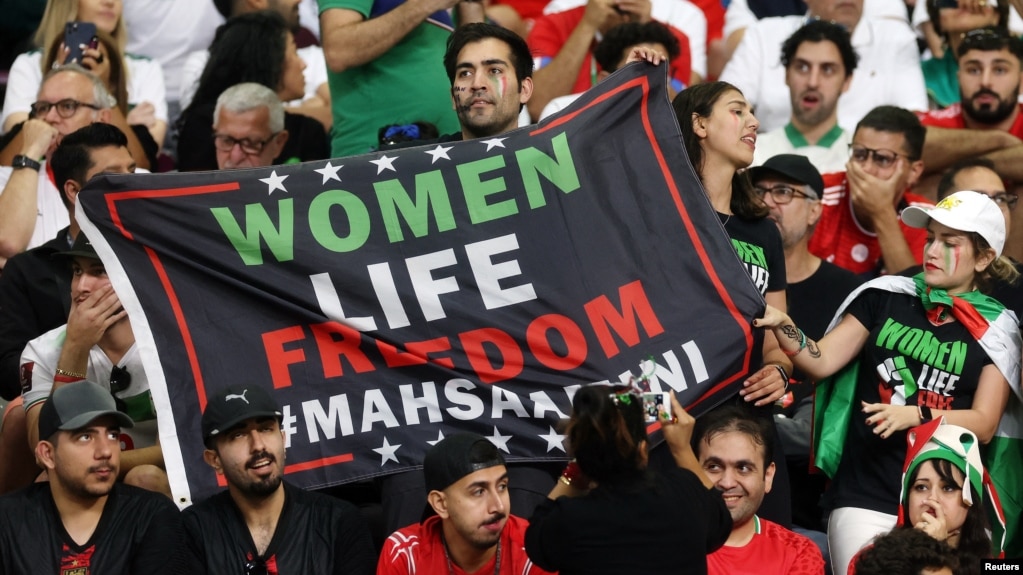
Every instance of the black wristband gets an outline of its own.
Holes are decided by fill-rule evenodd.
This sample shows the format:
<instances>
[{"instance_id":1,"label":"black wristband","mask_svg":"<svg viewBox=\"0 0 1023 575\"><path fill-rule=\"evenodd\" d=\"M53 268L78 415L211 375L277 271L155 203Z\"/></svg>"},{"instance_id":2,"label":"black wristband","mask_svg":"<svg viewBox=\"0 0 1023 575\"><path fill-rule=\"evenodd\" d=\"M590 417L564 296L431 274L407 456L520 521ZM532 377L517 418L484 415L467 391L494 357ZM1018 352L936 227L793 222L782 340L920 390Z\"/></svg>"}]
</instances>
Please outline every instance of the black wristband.
<instances>
[{"instance_id":1,"label":"black wristband","mask_svg":"<svg viewBox=\"0 0 1023 575\"><path fill-rule=\"evenodd\" d=\"M933 416L931 408L927 406L919 405L919 408L921 416L921 424L926 423L932 420Z\"/></svg>"}]
</instances>

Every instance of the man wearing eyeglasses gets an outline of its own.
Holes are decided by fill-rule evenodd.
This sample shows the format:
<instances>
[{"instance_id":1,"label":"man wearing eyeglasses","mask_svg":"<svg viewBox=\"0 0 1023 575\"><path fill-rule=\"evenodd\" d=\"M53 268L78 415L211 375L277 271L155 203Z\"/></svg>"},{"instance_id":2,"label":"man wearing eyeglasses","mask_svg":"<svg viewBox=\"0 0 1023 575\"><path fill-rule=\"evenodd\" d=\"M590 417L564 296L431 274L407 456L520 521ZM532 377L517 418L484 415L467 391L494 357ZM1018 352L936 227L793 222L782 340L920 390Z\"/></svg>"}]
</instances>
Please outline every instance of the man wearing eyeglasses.
<instances>
[{"instance_id":1,"label":"man wearing eyeglasses","mask_svg":"<svg viewBox=\"0 0 1023 575\"><path fill-rule=\"evenodd\" d=\"M55 391L66 385L85 380L99 383L112 395L119 409L131 416L135 426L120 435L121 451L119 477L129 484L170 495L161 449L158 444L157 420L146 375L131 325L106 273L105 268L88 239L80 232L70 250L55 254L71 262L71 310L66 324L42 335L27 344L21 358L21 375L29 443L34 446L39 440L38 425L41 411Z\"/></svg>"},{"instance_id":2,"label":"man wearing eyeglasses","mask_svg":"<svg viewBox=\"0 0 1023 575\"><path fill-rule=\"evenodd\" d=\"M823 336L831 319L846 296L862 282L856 275L814 255L808 249L809 239L821 216L824 179L806 156L791 154L779 154L768 159L760 166L752 168L750 172L755 191L770 210L768 217L774 221L782 237L787 280L786 299L789 303L789 315L815 340ZM808 474L813 407L813 383L796 367L789 390L775 406L774 419L785 455L791 485L793 526L797 532L811 537L826 556L827 550L826 530L818 505L824 490L824 475Z\"/></svg>"},{"instance_id":3,"label":"man wearing eyeglasses","mask_svg":"<svg viewBox=\"0 0 1023 575\"><path fill-rule=\"evenodd\" d=\"M213 136L218 166L220 170L271 166L282 151L290 133L284 128L284 107L273 91L258 83L242 83L227 89L218 97L214 113Z\"/></svg>"},{"instance_id":4,"label":"man wearing eyeglasses","mask_svg":"<svg viewBox=\"0 0 1023 575\"><path fill-rule=\"evenodd\" d=\"M921 263L927 230L911 228L900 222L899 213L908 205L933 206L927 199L907 191L918 181L924 167L921 157L926 131L912 112L892 106L880 106L870 111L859 123L853 135L846 172L825 175L821 217L809 242L809 251L814 255L865 278L870 278L882 273L896 273Z\"/></svg>"},{"instance_id":5,"label":"man wearing eyeglasses","mask_svg":"<svg viewBox=\"0 0 1023 575\"><path fill-rule=\"evenodd\" d=\"M49 481L37 483L0 499L0 573L11 574L97 575L102 574L176 574L184 572L183 533L180 513L167 497L116 483L122 453L119 438L124 430L132 427L133 421L118 408L108 391L94 383L81 381L58 388L40 411L36 433L40 438L33 451L49 473Z\"/></svg>"},{"instance_id":6,"label":"man wearing eyeglasses","mask_svg":"<svg viewBox=\"0 0 1023 575\"><path fill-rule=\"evenodd\" d=\"M302 574L331 575L372 575L376 556L368 529L357 508L345 501L322 494L307 492L284 481L285 463L285 433L281 426L283 411L266 388L251 383L226 385L210 395L201 420L202 437L205 445L204 460L227 484L226 490L188 508L183 514L188 552L193 563L192 574L236 574L255 575Z\"/></svg>"},{"instance_id":7,"label":"man wearing eyeglasses","mask_svg":"<svg viewBox=\"0 0 1023 575\"><path fill-rule=\"evenodd\" d=\"M115 110L116 102L100 79L75 63L49 72L41 83L37 101L31 105L31 117L21 125L20 132L9 141L3 152L15 151L10 167L0 167L0 260L0 268L15 254L44 243L69 224L67 212L46 163L63 137L91 123L102 122L115 124L127 135L131 154L146 167L145 151L121 114Z\"/></svg>"}]
</instances>

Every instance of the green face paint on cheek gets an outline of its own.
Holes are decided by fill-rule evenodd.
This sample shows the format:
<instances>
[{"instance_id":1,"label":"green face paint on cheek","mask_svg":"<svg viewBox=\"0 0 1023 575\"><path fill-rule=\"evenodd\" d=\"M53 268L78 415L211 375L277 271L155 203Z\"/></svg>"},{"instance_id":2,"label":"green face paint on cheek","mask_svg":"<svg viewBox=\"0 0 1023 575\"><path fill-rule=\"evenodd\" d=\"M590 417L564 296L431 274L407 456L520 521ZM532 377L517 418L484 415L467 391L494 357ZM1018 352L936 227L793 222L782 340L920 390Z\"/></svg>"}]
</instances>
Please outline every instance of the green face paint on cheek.
<instances>
[{"instance_id":1,"label":"green face paint on cheek","mask_svg":"<svg viewBox=\"0 0 1023 575\"><path fill-rule=\"evenodd\" d=\"M493 90L498 100L503 99L506 89L506 85L507 79L503 76L498 78L490 77L490 81Z\"/></svg>"},{"instance_id":2,"label":"green face paint on cheek","mask_svg":"<svg viewBox=\"0 0 1023 575\"><path fill-rule=\"evenodd\" d=\"M959 262L961 250L961 246L953 246L943 245L943 251L946 273L950 275L955 273Z\"/></svg>"}]
</instances>

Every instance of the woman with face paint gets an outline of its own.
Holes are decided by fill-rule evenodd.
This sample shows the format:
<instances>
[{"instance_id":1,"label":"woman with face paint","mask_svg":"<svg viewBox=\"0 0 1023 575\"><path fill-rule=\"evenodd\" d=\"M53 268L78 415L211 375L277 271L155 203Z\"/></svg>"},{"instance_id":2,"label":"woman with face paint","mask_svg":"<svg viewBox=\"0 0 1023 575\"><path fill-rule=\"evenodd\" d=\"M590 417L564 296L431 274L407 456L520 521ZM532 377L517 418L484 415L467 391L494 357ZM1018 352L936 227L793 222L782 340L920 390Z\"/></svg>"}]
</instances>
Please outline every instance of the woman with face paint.
<instances>
[{"instance_id":1,"label":"woman with face paint","mask_svg":"<svg viewBox=\"0 0 1023 575\"><path fill-rule=\"evenodd\" d=\"M672 102L686 151L707 195L744 266L768 304L778 309L786 310L786 281L784 255L780 234L774 222L766 218L768 209L755 192L746 169L753 161L759 123L740 90L727 82L712 82L693 86L680 92ZM750 365L753 369L747 375L737 399L739 403L754 407L773 430L773 403L785 395L793 363L781 351L774 333L764 330L755 330ZM791 500L783 447L774 432L777 472L772 490L765 499L760 512L761 516L787 527L791 524Z\"/></svg>"},{"instance_id":2,"label":"woman with face paint","mask_svg":"<svg viewBox=\"0 0 1023 575\"><path fill-rule=\"evenodd\" d=\"M905 224L928 230L923 272L912 278L886 276L870 281L850 295L839 310L830 330L818 343L806 337L785 313L770 307L753 325L771 329L796 365L817 381L814 450L817 465L833 479L824 503L831 511L828 533L834 573L845 573L851 557L874 537L895 527L900 504L900 477L906 453L906 430L940 417L975 434L981 443L991 442L1008 401L1018 401L1020 381L1020 335L1016 318L994 299L981 293L995 280L1013 281L1018 272L1001 253L1005 240L1005 223L999 207L984 194L961 190L929 208L909 207L901 213Z\"/></svg>"}]
</instances>

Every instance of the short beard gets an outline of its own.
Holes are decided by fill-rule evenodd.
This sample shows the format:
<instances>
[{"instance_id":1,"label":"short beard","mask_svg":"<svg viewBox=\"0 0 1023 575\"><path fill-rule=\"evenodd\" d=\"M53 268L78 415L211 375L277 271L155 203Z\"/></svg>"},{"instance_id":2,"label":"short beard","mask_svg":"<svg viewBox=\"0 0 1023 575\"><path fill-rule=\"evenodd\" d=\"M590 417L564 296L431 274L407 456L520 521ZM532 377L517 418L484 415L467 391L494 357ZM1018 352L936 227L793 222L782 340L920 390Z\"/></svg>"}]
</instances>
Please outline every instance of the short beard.
<instances>
[{"instance_id":1,"label":"short beard","mask_svg":"<svg viewBox=\"0 0 1023 575\"><path fill-rule=\"evenodd\" d=\"M100 484L91 486L84 482L68 477L62 477L58 470L56 474L57 478L64 490L77 499L82 500L94 500L109 495L117 480L104 484ZM116 479L116 469L112 474Z\"/></svg>"},{"instance_id":2,"label":"short beard","mask_svg":"<svg viewBox=\"0 0 1023 575\"><path fill-rule=\"evenodd\" d=\"M260 499L265 498L275 493L282 483L282 477L279 475L273 475L263 480L250 483L244 486L238 486L241 491L247 495Z\"/></svg>"},{"instance_id":3,"label":"short beard","mask_svg":"<svg viewBox=\"0 0 1023 575\"><path fill-rule=\"evenodd\" d=\"M998 96L992 92L987 90L981 90L976 93L970 98L961 98L963 113L975 122L986 125L995 125L1009 118L1018 106L1019 86L1013 91L1010 99L1002 100L1000 97L998 105L993 107L985 106L981 108L974 107L972 98L984 93Z\"/></svg>"}]
</instances>

